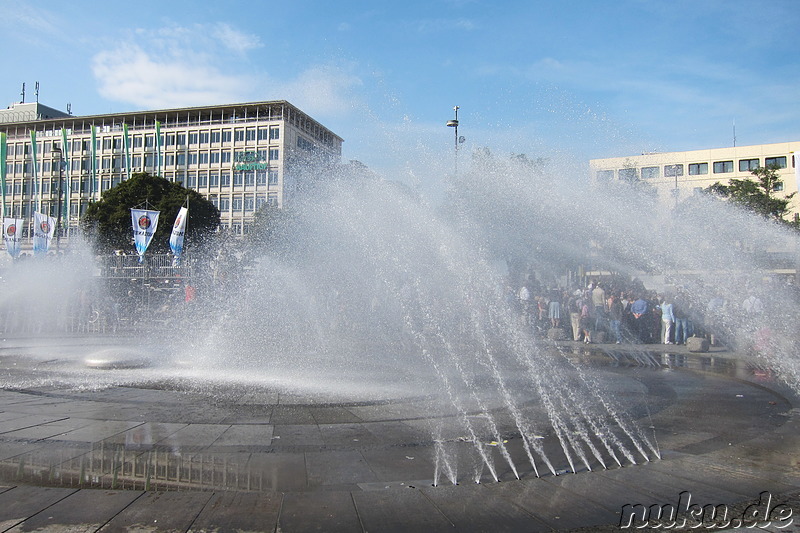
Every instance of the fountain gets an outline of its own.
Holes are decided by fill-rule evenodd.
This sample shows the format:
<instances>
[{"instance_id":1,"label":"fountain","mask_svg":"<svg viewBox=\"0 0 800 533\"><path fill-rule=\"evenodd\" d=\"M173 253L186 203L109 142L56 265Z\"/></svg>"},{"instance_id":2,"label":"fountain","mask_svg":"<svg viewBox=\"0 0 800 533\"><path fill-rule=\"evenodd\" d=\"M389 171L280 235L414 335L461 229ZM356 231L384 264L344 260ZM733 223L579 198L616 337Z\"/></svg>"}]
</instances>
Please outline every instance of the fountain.
<instances>
[{"instance_id":1,"label":"fountain","mask_svg":"<svg viewBox=\"0 0 800 533\"><path fill-rule=\"evenodd\" d=\"M94 335L52 339L34 327L31 338L4 339L2 387L9 420L0 426L0 473L5 478L50 485L140 489L207 489L281 493L287 509L309 510L312 505L298 494L310 491L339 509L355 503L361 522L385 506L381 491L401 516L424 497L454 524L497 505L515 504L507 516L520 521L557 505L530 490L569 490L573 506L580 495L603 489L615 503L631 495L657 497L648 483L664 483L664 463L681 466L687 490L698 486L697 476L719 480L710 494L735 499L725 488L726 445L754 443L758 432L785 435L787 444L796 440L790 408L798 389L798 358L785 309L798 303L795 293L773 287L767 312L747 325L771 330L769 348L753 356L776 380L752 386L752 365L736 360L713 360L670 354L627 359L537 337L509 300L507 284L512 257L534 262L538 272L555 279L564 264L587 258L620 271L655 270L665 272L698 303L720 293L733 304L744 298L744 288L764 290L757 254L745 254L734 243L771 240L796 245L796 236L707 198L676 217L632 190L553 187L556 176L523 163L475 160L474 171L456 179L444 207L434 208L401 185L378 180L344 179L317 185L266 244L252 237L246 268L234 273L219 269L216 283L199 284L198 301L180 311L182 320L145 340ZM700 409L708 401L728 402L731 395L757 399L760 408L735 404L722 422L710 423ZM78 253L64 273L62 302L84 282L87 265ZM579 517L615 518L602 510L598 495L569 521L544 523L584 525ZM785 475L771 477L764 490L793 489L797 476L787 468ZM35 274L15 272L20 290L43 286L26 280L46 278L47 265ZM477 496L475 510L452 511L453 502ZM754 466L757 480L773 475L776 464ZM717 453L705 466L693 461L696 455ZM740 324L733 313L722 316L722 323ZM709 373L673 372L686 366ZM688 407L698 419L673 411ZM466 485L495 487L476 493ZM408 497L399 487L420 491Z\"/></svg>"}]
</instances>

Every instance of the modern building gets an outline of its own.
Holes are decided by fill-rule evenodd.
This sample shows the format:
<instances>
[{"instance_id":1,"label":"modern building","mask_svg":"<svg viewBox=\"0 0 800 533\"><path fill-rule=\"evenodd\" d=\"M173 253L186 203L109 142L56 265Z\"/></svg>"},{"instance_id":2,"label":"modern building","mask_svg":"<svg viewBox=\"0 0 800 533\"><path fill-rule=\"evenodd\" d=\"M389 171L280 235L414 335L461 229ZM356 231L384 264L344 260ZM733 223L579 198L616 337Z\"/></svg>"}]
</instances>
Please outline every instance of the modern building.
<instances>
[{"instance_id":1,"label":"modern building","mask_svg":"<svg viewBox=\"0 0 800 533\"><path fill-rule=\"evenodd\" d=\"M136 172L148 172L182 184L201 193L220 209L222 226L239 235L246 232L256 210L265 204L281 207L289 203L304 181L320 170L339 162L343 139L285 100L87 116L74 116L37 104L15 104L0 112L0 145L5 145L5 163L0 165L4 184L3 205L5 215L24 219L27 225L22 237L28 236L34 210L56 216L61 192L64 234L77 230L79 218L90 202L99 199L101 194Z\"/></svg>"},{"instance_id":2,"label":"modern building","mask_svg":"<svg viewBox=\"0 0 800 533\"><path fill-rule=\"evenodd\" d=\"M778 165L782 183L775 193L785 196L797 191L800 180L800 170L796 156L800 151L800 141L679 152L649 153L636 156L596 159L589 161L593 181L598 185L618 180L630 182L641 181L654 187L660 199L665 202L677 202L718 182L725 185L732 179L754 178L750 170L771 165ZM791 213L800 213L800 198L792 198Z\"/></svg>"}]
</instances>

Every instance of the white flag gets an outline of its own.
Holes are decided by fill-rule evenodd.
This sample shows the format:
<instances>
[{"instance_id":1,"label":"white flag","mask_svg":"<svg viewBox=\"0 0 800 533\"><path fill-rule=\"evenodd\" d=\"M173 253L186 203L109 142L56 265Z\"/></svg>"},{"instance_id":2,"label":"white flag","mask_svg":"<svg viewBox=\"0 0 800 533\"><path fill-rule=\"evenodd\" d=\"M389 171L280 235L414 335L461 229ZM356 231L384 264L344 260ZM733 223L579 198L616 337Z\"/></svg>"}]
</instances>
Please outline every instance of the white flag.
<instances>
[{"instance_id":1,"label":"white flag","mask_svg":"<svg viewBox=\"0 0 800 533\"><path fill-rule=\"evenodd\" d=\"M3 235L7 250L9 254L12 258L17 258L21 252L20 248L22 229L24 223L22 219L8 218L4 218L3 229Z\"/></svg>"},{"instance_id":2,"label":"white flag","mask_svg":"<svg viewBox=\"0 0 800 533\"><path fill-rule=\"evenodd\" d=\"M143 262L143 257L145 252L148 247L157 228L160 211L145 210L141 209L131 209L134 242L139 258L139 262Z\"/></svg>"},{"instance_id":3,"label":"white flag","mask_svg":"<svg viewBox=\"0 0 800 533\"><path fill-rule=\"evenodd\" d=\"M34 226L33 245L34 255L46 254L53 236L56 222L54 218L42 213L34 212Z\"/></svg>"},{"instance_id":4,"label":"white flag","mask_svg":"<svg viewBox=\"0 0 800 533\"><path fill-rule=\"evenodd\" d=\"M174 223L169 243L177 264L182 253L183 247L186 224L188 213L188 209L185 207L181 207Z\"/></svg>"}]
</instances>

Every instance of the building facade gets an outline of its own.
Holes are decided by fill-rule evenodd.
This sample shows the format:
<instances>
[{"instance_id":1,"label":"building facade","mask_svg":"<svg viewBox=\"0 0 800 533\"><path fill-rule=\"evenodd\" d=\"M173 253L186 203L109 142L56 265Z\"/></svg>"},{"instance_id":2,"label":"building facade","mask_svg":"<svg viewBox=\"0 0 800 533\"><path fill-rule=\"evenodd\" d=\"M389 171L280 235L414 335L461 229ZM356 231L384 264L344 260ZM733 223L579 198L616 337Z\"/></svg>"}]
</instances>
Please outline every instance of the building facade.
<instances>
[{"instance_id":1,"label":"building facade","mask_svg":"<svg viewBox=\"0 0 800 533\"><path fill-rule=\"evenodd\" d=\"M136 171L158 175L201 193L221 210L221 226L236 234L246 233L256 210L263 205L285 206L310 174L339 162L343 139L286 101L263 102L88 116L71 116L43 106L39 109L30 109L31 104L15 104L6 110L0 110L0 144L5 143L5 164L0 166L4 182L3 207L5 215L25 219L24 237L29 236L32 216L35 210L55 217L61 204L64 235L77 230L79 219L90 202L98 200L103 192L120 183Z\"/></svg>"},{"instance_id":2,"label":"building facade","mask_svg":"<svg viewBox=\"0 0 800 533\"><path fill-rule=\"evenodd\" d=\"M630 182L640 181L653 186L662 202L678 202L716 183L726 184L732 179L755 178L750 170L776 164L782 183L774 192L782 198L798 190L800 172L796 155L800 153L800 141L679 152L653 153L631 156L590 160L591 177L598 186L618 180ZM800 198L792 198L791 213L800 213Z\"/></svg>"}]
</instances>

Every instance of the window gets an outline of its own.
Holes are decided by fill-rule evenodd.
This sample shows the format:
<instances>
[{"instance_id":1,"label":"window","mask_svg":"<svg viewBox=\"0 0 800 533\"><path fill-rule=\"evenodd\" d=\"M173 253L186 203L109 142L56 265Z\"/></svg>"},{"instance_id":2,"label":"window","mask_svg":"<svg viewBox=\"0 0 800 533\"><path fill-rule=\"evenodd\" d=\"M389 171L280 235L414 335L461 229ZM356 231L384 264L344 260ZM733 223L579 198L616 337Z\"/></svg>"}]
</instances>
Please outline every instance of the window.
<instances>
[{"instance_id":1,"label":"window","mask_svg":"<svg viewBox=\"0 0 800 533\"><path fill-rule=\"evenodd\" d=\"M198 174L198 182L197 184L198 188L207 188L208 186L208 173L207 171L203 171Z\"/></svg>"},{"instance_id":2,"label":"window","mask_svg":"<svg viewBox=\"0 0 800 533\"><path fill-rule=\"evenodd\" d=\"M198 133L196 132L190 132L188 136L189 145L194 145L198 144Z\"/></svg>"},{"instance_id":3,"label":"window","mask_svg":"<svg viewBox=\"0 0 800 533\"><path fill-rule=\"evenodd\" d=\"M673 165L664 165L664 177L678 177L684 175L684 171L683 164L677 164Z\"/></svg>"},{"instance_id":4,"label":"window","mask_svg":"<svg viewBox=\"0 0 800 533\"><path fill-rule=\"evenodd\" d=\"M210 136L208 131L204 131L199 133L199 140L200 144L208 144Z\"/></svg>"},{"instance_id":5,"label":"window","mask_svg":"<svg viewBox=\"0 0 800 533\"><path fill-rule=\"evenodd\" d=\"M165 166L169 167L174 166L175 162L175 154L170 153L165 155Z\"/></svg>"},{"instance_id":6,"label":"window","mask_svg":"<svg viewBox=\"0 0 800 533\"><path fill-rule=\"evenodd\" d=\"M113 148L114 150L118 150L122 148L122 139L117 137L116 136L113 140Z\"/></svg>"},{"instance_id":7,"label":"window","mask_svg":"<svg viewBox=\"0 0 800 533\"><path fill-rule=\"evenodd\" d=\"M254 199L253 195L245 195L244 202L244 210L247 211L253 211L254 209Z\"/></svg>"},{"instance_id":8,"label":"window","mask_svg":"<svg viewBox=\"0 0 800 533\"><path fill-rule=\"evenodd\" d=\"M176 143L178 146L182 146L186 144L186 134L180 133L176 135Z\"/></svg>"},{"instance_id":9,"label":"window","mask_svg":"<svg viewBox=\"0 0 800 533\"><path fill-rule=\"evenodd\" d=\"M267 185L267 171L261 170L260 170L256 172L256 185L258 186L262 186Z\"/></svg>"},{"instance_id":10,"label":"window","mask_svg":"<svg viewBox=\"0 0 800 533\"><path fill-rule=\"evenodd\" d=\"M233 198L232 207L233 211L237 212L242 211L243 205L243 200L241 196L236 194Z\"/></svg>"},{"instance_id":11,"label":"window","mask_svg":"<svg viewBox=\"0 0 800 533\"><path fill-rule=\"evenodd\" d=\"M239 143L239 142L243 142L245 138L245 133L244 129L236 129L234 132L234 142Z\"/></svg>"},{"instance_id":12,"label":"window","mask_svg":"<svg viewBox=\"0 0 800 533\"><path fill-rule=\"evenodd\" d=\"M248 128L246 131L246 139L248 142L255 141L256 139L256 129L254 128Z\"/></svg>"},{"instance_id":13,"label":"window","mask_svg":"<svg viewBox=\"0 0 800 533\"><path fill-rule=\"evenodd\" d=\"M708 174L708 163L696 163L694 164L689 164L688 173L690 175L704 175Z\"/></svg>"},{"instance_id":14,"label":"window","mask_svg":"<svg viewBox=\"0 0 800 533\"><path fill-rule=\"evenodd\" d=\"M210 137L211 143L217 143L221 142L221 133L219 130L215 130L211 132L211 136Z\"/></svg>"},{"instance_id":15,"label":"window","mask_svg":"<svg viewBox=\"0 0 800 533\"><path fill-rule=\"evenodd\" d=\"M230 210L230 198L226 197L220 197L219 202L219 208L220 212L229 212Z\"/></svg>"},{"instance_id":16,"label":"window","mask_svg":"<svg viewBox=\"0 0 800 533\"><path fill-rule=\"evenodd\" d=\"M263 127L262 128L258 128L258 140L260 141L264 141L269 140L269 128Z\"/></svg>"},{"instance_id":17,"label":"window","mask_svg":"<svg viewBox=\"0 0 800 533\"><path fill-rule=\"evenodd\" d=\"M230 185L230 173L228 172L222 172L220 175L220 186L223 187L229 187Z\"/></svg>"},{"instance_id":18,"label":"window","mask_svg":"<svg viewBox=\"0 0 800 533\"><path fill-rule=\"evenodd\" d=\"M266 199L265 195L261 194L256 196L255 209L259 209L266 203Z\"/></svg>"},{"instance_id":19,"label":"window","mask_svg":"<svg viewBox=\"0 0 800 533\"><path fill-rule=\"evenodd\" d=\"M280 131L279 127L271 127L270 130L270 139L273 140L278 140L280 137Z\"/></svg>"},{"instance_id":20,"label":"window","mask_svg":"<svg viewBox=\"0 0 800 533\"><path fill-rule=\"evenodd\" d=\"M641 175L642 179L651 179L659 177L659 167L643 167L641 170Z\"/></svg>"},{"instance_id":21,"label":"window","mask_svg":"<svg viewBox=\"0 0 800 533\"><path fill-rule=\"evenodd\" d=\"M775 182L773 186L773 191L778 192L780 192L784 190L784 186L783 182L779 181L777 182Z\"/></svg>"},{"instance_id":22,"label":"window","mask_svg":"<svg viewBox=\"0 0 800 533\"><path fill-rule=\"evenodd\" d=\"M145 136L145 147L148 148L153 148L155 144L155 137L153 134L149 134Z\"/></svg>"},{"instance_id":23,"label":"window","mask_svg":"<svg viewBox=\"0 0 800 533\"><path fill-rule=\"evenodd\" d=\"M217 172L211 172L209 175L209 186L212 187L218 187L219 185L220 178L219 177L219 173Z\"/></svg>"},{"instance_id":24,"label":"window","mask_svg":"<svg viewBox=\"0 0 800 533\"><path fill-rule=\"evenodd\" d=\"M779 168L787 168L787 160L786 156L777 157L765 158L765 166L768 167L773 166Z\"/></svg>"},{"instance_id":25,"label":"window","mask_svg":"<svg viewBox=\"0 0 800 533\"><path fill-rule=\"evenodd\" d=\"M166 146L174 146L176 141L176 137L175 134L167 134L166 137Z\"/></svg>"},{"instance_id":26,"label":"window","mask_svg":"<svg viewBox=\"0 0 800 533\"><path fill-rule=\"evenodd\" d=\"M745 159L739 160L739 172L745 172L754 170L759 167L759 159Z\"/></svg>"},{"instance_id":27,"label":"window","mask_svg":"<svg viewBox=\"0 0 800 533\"><path fill-rule=\"evenodd\" d=\"M268 184L271 185L278 185L278 171L276 170L269 170L268 173ZM612 171L607 171L610 172L614 172Z\"/></svg>"},{"instance_id":28,"label":"window","mask_svg":"<svg viewBox=\"0 0 800 533\"><path fill-rule=\"evenodd\" d=\"M245 186L250 187L254 186L255 184L255 172L251 171L245 173Z\"/></svg>"},{"instance_id":29,"label":"window","mask_svg":"<svg viewBox=\"0 0 800 533\"><path fill-rule=\"evenodd\" d=\"M199 157L198 158L198 153L194 152L190 152L188 155L188 160L190 165L197 165Z\"/></svg>"},{"instance_id":30,"label":"window","mask_svg":"<svg viewBox=\"0 0 800 533\"><path fill-rule=\"evenodd\" d=\"M210 153L210 163L213 164L218 164L220 161L220 153L219 151L215 151Z\"/></svg>"},{"instance_id":31,"label":"window","mask_svg":"<svg viewBox=\"0 0 800 533\"><path fill-rule=\"evenodd\" d=\"M142 159L141 155L135 155L131 157L132 163L132 168L137 168L135 169L141 168L142 164Z\"/></svg>"},{"instance_id":32,"label":"window","mask_svg":"<svg viewBox=\"0 0 800 533\"><path fill-rule=\"evenodd\" d=\"M201 152L199 155L199 163L202 165L207 165L209 162L209 153L207 152Z\"/></svg>"},{"instance_id":33,"label":"window","mask_svg":"<svg viewBox=\"0 0 800 533\"><path fill-rule=\"evenodd\" d=\"M104 138L102 142L103 142L102 147L103 145L103 150L110 150L112 145L112 139L108 138Z\"/></svg>"},{"instance_id":34,"label":"window","mask_svg":"<svg viewBox=\"0 0 800 533\"><path fill-rule=\"evenodd\" d=\"M177 158L176 162L177 166L185 166L186 162L186 154L182 152L177 154Z\"/></svg>"},{"instance_id":35,"label":"window","mask_svg":"<svg viewBox=\"0 0 800 533\"><path fill-rule=\"evenodd\" d=\"M151 169L155 168L155 155L153 154L146 154L145 157L144 162L144 166L147 168L151 168Z\"/></svg>"},{"instance_id":36,"label":"window","mask_svg":"<svg viewBox=\"0 0 800 533\"><path fill-rule=\"evenodd\" d=\"M241 172L235 172L233 176L233 185L236 187L241 187L243 184L243 173Z\"/></svg>"},{"instance_id":37,"label":"window","mask_svg":"<svg viewBox=\"0 0 800 533\"><path fill-rule=\"evenodd\" d=\"M618 174L620 180L627 181L633 181L637 179L637 169L633 168L625 168L623 169L619 169Z\"/></svg>"},{"instance_id":38,"label":"window","mask_svg":"<svg viewBox=\"0 0 800 533\"><path fill-rule=\"evenodd\" d=\"M222 133L222 142L225 143L230 143L232 138L232 134L231 130L223 130Z\"/></svg>"},{"instance_id":39,"label":"window","mask_svg":"<svg viewBox=\"0 0 800 533\"><path fill-rule=\"evenodd\" d=\"M222 163L230 163L231 161L231 151L229 150L223 150L221 153L221 159Z\"/></svg>"},{"instance_id":40,"label":"window","mask_svg":"<svg viewBox=\"0 0 800 533\"><path fill-rule=\"evenodd\" d=\"M713 171L716 175L716 173L728 173L733 172L733 161L719 161L713 163Z\"/></svg>"},{"instance_id":41,"label":"window","mask_svg":"<svg viewBox=\"0 0 800 533\"><path fill-rule=\"evenodd\" d=\"M269 160L273 161L274 160L278 160L279 158L279 149L275 148L276 149L270 149L269 152Z\"/></svg>"},{"instance_id":42,"label":"window","mask_svg":"<svg viewBox=\"0 0 800 533\"><path fill-rule=\"evenodd\" d=\"M197 187L197 173L195 172L188 172L187 174L186 183L185 187L192 189L196 189Z\"/></svg>"},{"instance_id":43,"label":"window","mask_svg":"<svg viewBox=\"0 0 800 533\"><path fill-rule=\"evenodd\" d=\"M277 207L278 205L278 197L277 193L268 193L267 202L267 204L271 207Z\"/></svg>"}]
</instances>

